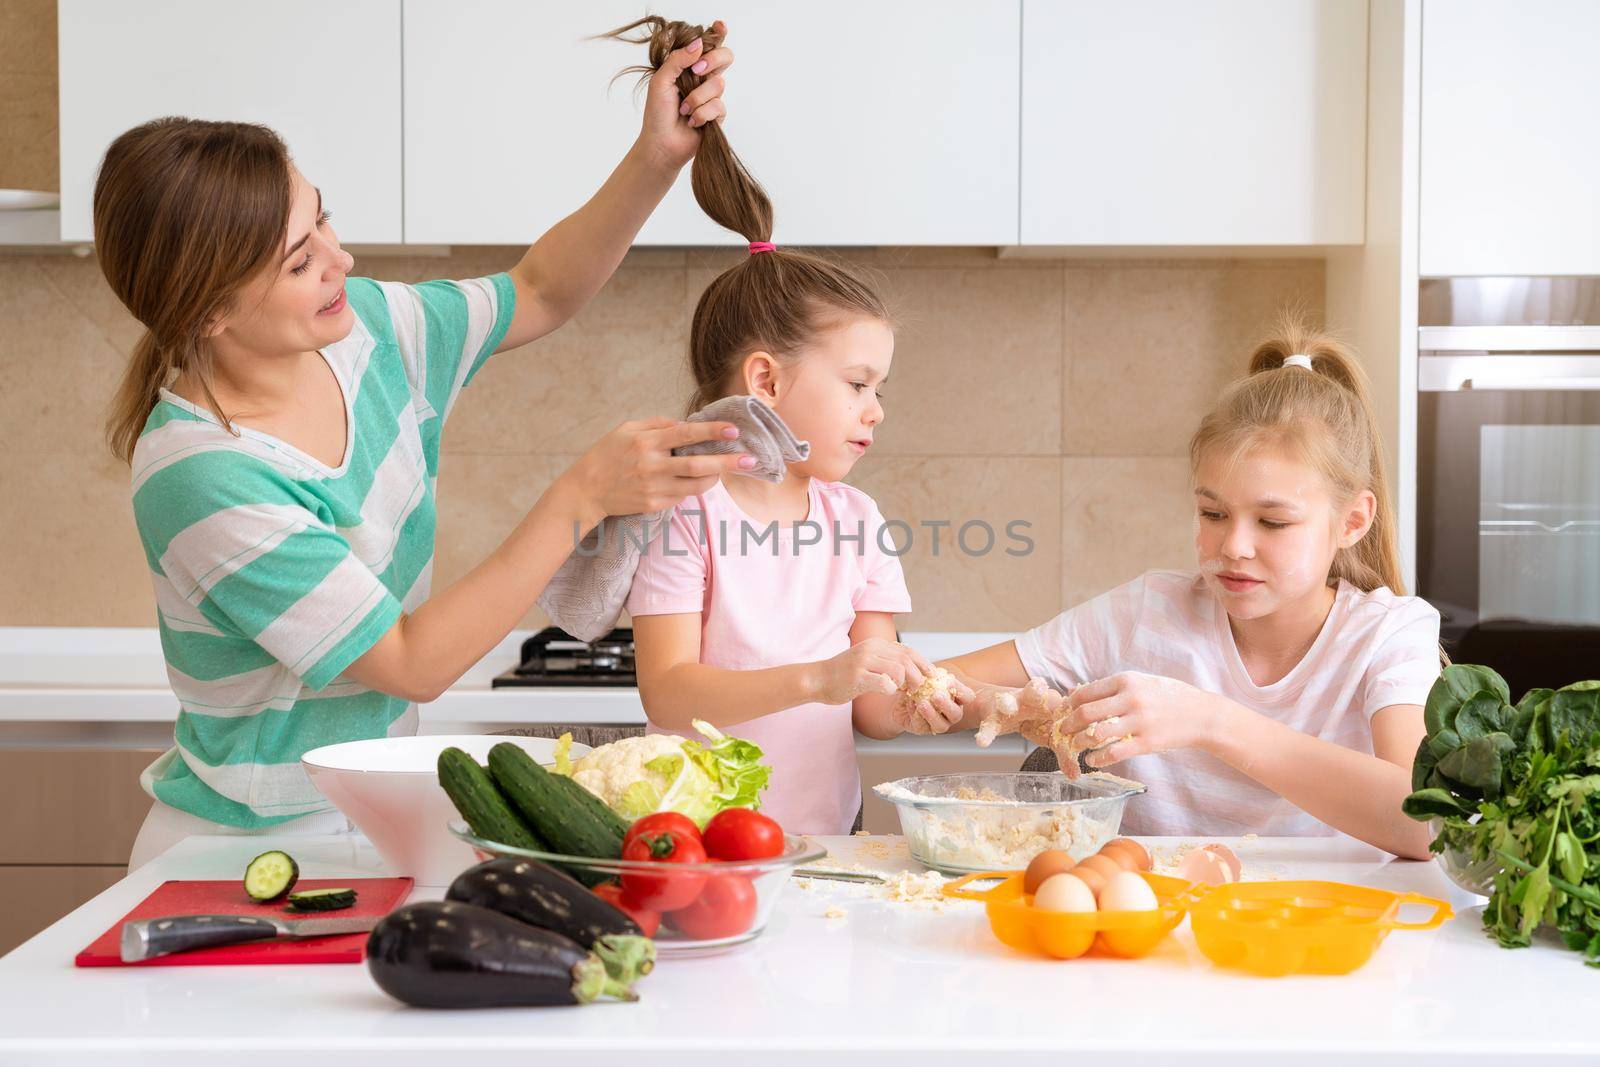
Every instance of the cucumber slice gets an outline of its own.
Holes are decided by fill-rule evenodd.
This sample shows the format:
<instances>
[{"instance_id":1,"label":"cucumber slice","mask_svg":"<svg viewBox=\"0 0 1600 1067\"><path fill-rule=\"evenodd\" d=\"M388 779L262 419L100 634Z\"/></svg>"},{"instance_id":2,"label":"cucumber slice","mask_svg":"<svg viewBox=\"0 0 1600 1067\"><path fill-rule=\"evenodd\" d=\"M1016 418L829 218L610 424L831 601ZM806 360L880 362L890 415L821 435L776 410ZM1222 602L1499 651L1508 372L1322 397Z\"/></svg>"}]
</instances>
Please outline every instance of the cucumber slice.
<instances>
[{"instance_id":1,"label":"cucumber slice","mask_svg":"<svg viewBox=\"0 0 1600 1067\"><path fill-rule=\"evenodd\" d=\"M246 893L253 901L266 902L278 899L288 893L298 879L299 872L297 862L283 851L269 851L256 856L247 866L243 882Z\"/></svg>"},{"instance_id":2,"label":"cucumber slice","mask_svg":"<svg viewBox=\"0 0 1600 1067\"><path fill-rule=\"evenodd\" d=\"M341 887L308 890L289 894L287 901L287 910L304 912L340 910L353 907L357 899L357 894L354 889Z\"/></svg>"}]
</instances>

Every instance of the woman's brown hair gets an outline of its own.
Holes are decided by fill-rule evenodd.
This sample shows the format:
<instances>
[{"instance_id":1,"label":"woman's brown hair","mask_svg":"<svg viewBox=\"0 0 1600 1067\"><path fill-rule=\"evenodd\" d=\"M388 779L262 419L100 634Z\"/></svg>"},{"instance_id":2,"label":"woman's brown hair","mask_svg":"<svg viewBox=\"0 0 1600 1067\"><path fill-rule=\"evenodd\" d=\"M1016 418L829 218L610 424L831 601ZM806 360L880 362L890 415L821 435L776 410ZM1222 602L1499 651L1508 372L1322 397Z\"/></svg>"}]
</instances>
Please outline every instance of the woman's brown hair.
<instances>
[{"instance_id":1,"label":"woman's brown hair","mask_svg":"<svg viewBox=\"0 0 1600 1067\"><path fill-rule=\"evenodd\" d=\"M889 322L887 307L872 285L857 270L804 252L776 249L752 254L713 280L699 299L692 322L689 361L697 389L688 407L691 412L727 394L746 354L761 349L783 359L812 342L835 315L858 314ZM712 220L753 244L772 241L773 208L764 190L735 154L719 124L712 122L701 127L701 141L691 169L691 186L698 203ZM647 78L675 51L701 38L707 51L721 45L722 37L708 28L649 16L600 36L648 46L649 64L625 69L622 74L638 72ZM678 78L678 90L685 96L704 80L687 69Z\"/></svg>"},{"instance_id":2,"label":"woman's brown hair","mask_svg":"<svg viewBox=\"0 0 1600 1067\"><path fill-rule=\"evenodd\" d=\"M92 201L97 260L111 289L147 331L135 347L108 414L105 436L114 454L128 462L162 387L178 374L190 371L220 423L228 424L211 391L209 358L204 341L206 326L258 272L278 261L292 202L292 163L285 143L272 130L260 125L169 117L150 121L121 134L109 147L100 168Z\"/></svg>"},{"instance_id":3,"label":"woman's brown hair","mask_svg":"<svg viewBox=\"0 0 1600 1067\"><path fill-rule=\"evenodd\" d=\"M1376 499L1375 517L1367 533L1351 548L1338 550L1329 579L1343 579L1365 592L1382 586L1404 596L1393 504L1388 491L1380 432L1370 401L1366 377L1352 351L1338 339L1311 326L1303 313L1289 311L1251 353L1247 376L1231 385L1203 420L1190 445L1191 469L1197 471L1204 457L1216 448L1233 458L1263 447L1288 447L1322 474L1341 505L1368 489ZM1310 357L1311 370L1284 362L1295 353Z\"/></svg>"}]
</instances>

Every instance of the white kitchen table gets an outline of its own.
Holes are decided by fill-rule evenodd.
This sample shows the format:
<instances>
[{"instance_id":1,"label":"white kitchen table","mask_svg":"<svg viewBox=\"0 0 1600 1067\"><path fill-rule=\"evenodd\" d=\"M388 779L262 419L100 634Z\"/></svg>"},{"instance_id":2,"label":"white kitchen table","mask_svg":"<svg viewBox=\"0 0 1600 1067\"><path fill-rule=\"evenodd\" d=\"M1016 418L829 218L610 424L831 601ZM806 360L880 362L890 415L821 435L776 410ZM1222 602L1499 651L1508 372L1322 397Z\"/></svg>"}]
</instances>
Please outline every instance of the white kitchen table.
<instances>
[{"instance_id":1,"label":"white kitchen table","mask_svg":"<svg viewBox=\"0 0 1600 1067\"><path fill-rule=\"evenodd\" d=\"M1329 878L1448 898L1459 916L1434 932L1393 932L1366 966L1350 976L1263 978L1218 969L1199 953L1185 923L1150 958L1055 961L1020 955L993 940L979 905L953 902L941 909L880 899L869 886L817 881L789 886L765 934L743 946L709 958L667 959L638 986L641 1001L583 1007L442 1012L405 1008L382 994L359 965L74 969L72 956L167 878L238 878L248 858L271 846L291 848L307 877L352 877L385 873L363 838L190 838L0 960L0 1064L194 1063L296 1067L306 1063L456 1065L511 1062L503 1054L533 1054L526 1064L729 1065L873 1063L964 1064L1079 1061L1118 1067L1149 1063L1361 1063L1363 1067L1547 1059L1600 1061L1600 1031L1591 1022L1600 994L1600 973L1551 943L1509 952L1485 938L1476 899L1453 888L1433 864L1396 861L1342 838L1236 840L1247 878ZM895 870L910 868L902 840L881 837L821 839L837 861Z\"/></svg>"}]
</instances>

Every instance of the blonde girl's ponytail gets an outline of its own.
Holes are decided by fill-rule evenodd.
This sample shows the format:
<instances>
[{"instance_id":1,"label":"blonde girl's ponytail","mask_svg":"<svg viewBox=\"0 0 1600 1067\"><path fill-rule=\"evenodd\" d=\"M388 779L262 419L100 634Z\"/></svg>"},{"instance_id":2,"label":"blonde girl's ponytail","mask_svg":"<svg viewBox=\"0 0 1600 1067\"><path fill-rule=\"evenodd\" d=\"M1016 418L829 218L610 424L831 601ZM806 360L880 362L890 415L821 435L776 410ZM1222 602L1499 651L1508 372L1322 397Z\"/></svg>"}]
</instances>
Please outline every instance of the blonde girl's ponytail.
<instances>
[{"instance_id":1,"label":"blonde girl's ponytail","mask_svg":"<svg viewBox=\"0 0 1600 1067\"><path fill-rule=\"evenodd\" d=\"M687 410L694 411L739 388L737 378L746 355L760 349L781 360L791 358L842 313L890 321L884 301L862 272L842 263L788 248L772 248L774 210L767 194L733 150L719 122L700 126L701 140L692 165L691 184L697 202L710 219L752 244L751 255L713 280L698 301L691 324L689 364L696 388ZM599 36L648 46L648 64L626 68L619 75L638 73L647 79L674 52L701 38L707 51L722 44L722 35L706 27L649 16ZM703 77L685 69L676 79L679 92L686 95L703 82Z\"/></svg>"},{"instance_id":2,"label":"blonde girl's ponytail","mask_svg":"<svg viewBox=\"0 0 1600 1067\"><path fill-rule=\"evenodd\" d=\"M1330 571L1330 580L1343 579L1364 592L1385 586L1399 596L1405 593L1399 555L1395 512L1384 467L1381 435L1371 402L1367 377L1352 352L1340 339L1311 326L1302 312L1286 312L1250 355L1248 375L1231 385L1204 419L1190 443L1191 469L1197 470L1204 456L1219 448L1234 457L1262 446L1287 445L1323 474L1341 505L1368 489L1377 501L1370 530L1354 546L1338 551Z\"/></svg>"}]
</instances>

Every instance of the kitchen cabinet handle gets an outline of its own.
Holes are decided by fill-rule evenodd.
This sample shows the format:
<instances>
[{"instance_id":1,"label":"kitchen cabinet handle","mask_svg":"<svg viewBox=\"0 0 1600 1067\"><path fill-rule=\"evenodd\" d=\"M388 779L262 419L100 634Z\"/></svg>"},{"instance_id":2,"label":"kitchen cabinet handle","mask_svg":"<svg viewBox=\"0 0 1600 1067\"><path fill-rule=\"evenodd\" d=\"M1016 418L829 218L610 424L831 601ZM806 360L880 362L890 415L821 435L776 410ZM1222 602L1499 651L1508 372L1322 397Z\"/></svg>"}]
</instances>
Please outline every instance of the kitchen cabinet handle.
<instances>
[{"instance_id":1,"label":"kitchen cabinet handle","mask_svg":"<svg viewBox=\"0 0 1600 1067\"><path fill-rule=\"evenodd\" d=\"M1461 390L1511 390L1534 391L1600 391L1600 376L1581 376L1577 377L1525 378L1467 378L1462 383Z\"/></svg>"}]
</instances>

